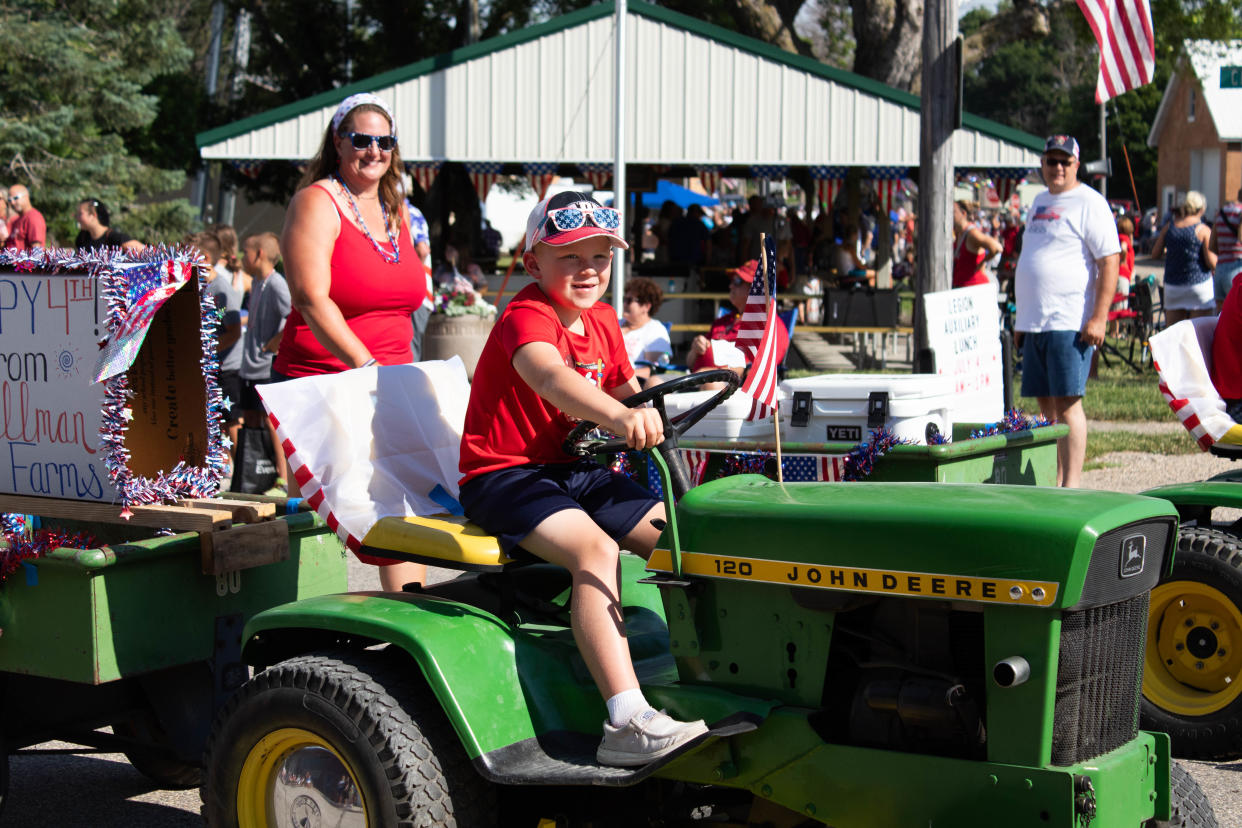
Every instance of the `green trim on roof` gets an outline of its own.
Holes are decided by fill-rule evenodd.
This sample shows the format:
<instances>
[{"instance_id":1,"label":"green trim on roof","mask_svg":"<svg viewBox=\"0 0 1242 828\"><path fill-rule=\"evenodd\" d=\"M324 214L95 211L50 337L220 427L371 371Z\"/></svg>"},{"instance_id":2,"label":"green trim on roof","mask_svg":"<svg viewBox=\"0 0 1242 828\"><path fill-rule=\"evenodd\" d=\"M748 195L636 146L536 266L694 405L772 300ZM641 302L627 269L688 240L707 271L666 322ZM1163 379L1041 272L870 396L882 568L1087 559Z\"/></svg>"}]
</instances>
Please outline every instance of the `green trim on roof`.
<instances>
[{"instance_id":1,"label":"green trim on roof","mask_svg":"<svg viewBox=\"0 0 1242 828\"><path fill-rule=\"evenodd\" d=\"M616 13L614 1L607 1L558 17L545 22L419 61L379 75L196 134L196 146L200 148L334 104L353 93L370 91L443 69ZM723 28L641 0L630 0L627 7L631 13L673 26L769 60L786 65L918 111L922 107L919 97L854 73L839 69ZM1042 152L1044 142L1042 138L966 112L963 116L963 126L1036 152Z\"/></svg>"}]
</instances>

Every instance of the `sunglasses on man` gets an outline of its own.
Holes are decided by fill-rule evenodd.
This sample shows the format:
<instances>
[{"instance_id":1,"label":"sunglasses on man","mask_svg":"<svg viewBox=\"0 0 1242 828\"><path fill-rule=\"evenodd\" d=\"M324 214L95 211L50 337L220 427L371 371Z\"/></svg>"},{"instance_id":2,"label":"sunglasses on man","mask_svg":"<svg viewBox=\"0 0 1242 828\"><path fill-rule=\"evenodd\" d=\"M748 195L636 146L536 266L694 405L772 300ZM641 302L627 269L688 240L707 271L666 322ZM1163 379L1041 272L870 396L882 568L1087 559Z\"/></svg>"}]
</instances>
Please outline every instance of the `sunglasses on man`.
<instances>
[{"instance_id":1,"label":"sunglasses on man","mask_svg":"<svg viewBox=\"0 0 1242 828\"><path fill-rule=\"evenodd\" d=\"M1070 158L1059 158L1045 157L1043 160L1046 165L1053 167L1070 168L1074 163L1074 159Z\"/></svg>"},{"instance_id":2,"label":"sunglasses on man","mask_svg":"<svg viewBox=\"0 0 1242 828\"><path fill-rule=\"evenodd\" d=\"M378 145L379 149L384 152L391 152L397 146L397 138L393 135L374 135L357 132L351 132L347 134L353 149L360 151L365 151L374 143Z\"/></svg>"}]
</instances>

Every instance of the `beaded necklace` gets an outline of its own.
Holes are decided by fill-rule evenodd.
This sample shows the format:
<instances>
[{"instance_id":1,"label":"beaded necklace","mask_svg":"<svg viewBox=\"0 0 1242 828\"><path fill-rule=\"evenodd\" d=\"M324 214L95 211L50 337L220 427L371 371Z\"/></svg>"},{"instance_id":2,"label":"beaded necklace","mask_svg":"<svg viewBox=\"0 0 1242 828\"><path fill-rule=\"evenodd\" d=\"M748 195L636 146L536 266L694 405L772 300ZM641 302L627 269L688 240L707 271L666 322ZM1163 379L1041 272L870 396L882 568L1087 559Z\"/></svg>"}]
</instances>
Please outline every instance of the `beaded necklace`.
<instances>
[{"instance_id":1,"label":"beaded necklace","mask_svg":"<svg viewBox=\"0 0 1242 828\"><path fill-rule=\"evenodd\" d=\"M377 252L386 263L393 264L399 263L400 257L399 240L392 228L386 207L381 198L380 203L385 228L393 251L391 255L385 252L369 231L351 191L339 175L333 174L332 178L338 183L347 196L358 224Z\"/></svg>"}]
</instances>

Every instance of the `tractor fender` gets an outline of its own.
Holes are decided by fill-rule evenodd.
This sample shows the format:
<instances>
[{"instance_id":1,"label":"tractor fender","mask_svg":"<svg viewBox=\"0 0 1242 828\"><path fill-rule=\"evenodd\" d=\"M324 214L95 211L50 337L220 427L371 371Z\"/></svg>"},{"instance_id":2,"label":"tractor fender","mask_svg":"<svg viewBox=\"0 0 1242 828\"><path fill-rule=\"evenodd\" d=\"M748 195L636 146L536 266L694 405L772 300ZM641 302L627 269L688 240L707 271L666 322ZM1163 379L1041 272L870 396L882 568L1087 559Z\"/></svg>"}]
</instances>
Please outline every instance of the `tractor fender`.
<instances>
[{"instance_id":1,"label":"tractor fender","mask_svg":"<svg viewBox=\"0 0 1242 828\"><path fill-rule=\"evenodd\" d=\"M517 647L509 625L489 613L467 605L418 594L371 592L323 595L275 607L254 616L244 628L242 658L249 664L266 666L307 651L386 643L399 648L417 665L471 758L537 735L519 673ZM556 655L523 648L523 673L548 669L541 661Z\"/></svg>"},{"instance_id":2,"label":"tractor fender","mask_svg":"<svg viewBox=\"0 0 1242 828\"><path fill-rule=\"evenodd\" d=\"M1140 493L1145 496L1164 499L1180 509L1184 507L1211 507L1242 508L1242 486L1238 477L1230 478L1230 472L1205 481L1172 484L1147 490Z\"/></svg>"}]
</instances>

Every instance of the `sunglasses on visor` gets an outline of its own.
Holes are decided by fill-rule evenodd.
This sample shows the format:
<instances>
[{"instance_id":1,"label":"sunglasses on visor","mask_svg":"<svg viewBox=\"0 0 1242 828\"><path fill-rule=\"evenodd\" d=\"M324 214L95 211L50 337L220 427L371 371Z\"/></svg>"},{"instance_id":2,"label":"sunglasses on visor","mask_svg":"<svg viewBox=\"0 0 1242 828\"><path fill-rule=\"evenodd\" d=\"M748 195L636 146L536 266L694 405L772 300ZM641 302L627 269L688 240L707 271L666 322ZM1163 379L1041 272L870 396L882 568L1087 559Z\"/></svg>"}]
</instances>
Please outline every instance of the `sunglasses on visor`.
<instances>
[{"instance_id":1,"label":"sunglasses on visor","mask_svg":"<svg viewBox=\"0 0 1242 828\"><path fill-rule=\"evenodd\" d=\"M366 150L374 143L378 144L379 149L384 152L388 152L393 150L397 144L397 138L392 135L372 135L364 133L355 132L351 132L347 134L353 148L360 151Z\"/></svg>"},{"instance_id":2,"label":"sunglasses on visor","mask_svg":"<svg viewBox=\"0 0 1242 828\"><path fill-rule=\"evenodd\" d=\"M556 231L568 231L583 227L588 216L594 225L604 230L615 231L620 227L620 214L616 209L599 206L591 207L578 207L572 206L552 210L547 213L548 217Z\"/></svg>"}]
</instances>

